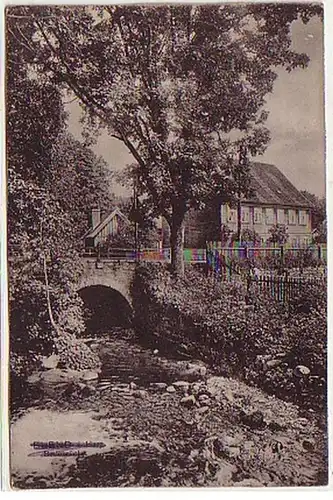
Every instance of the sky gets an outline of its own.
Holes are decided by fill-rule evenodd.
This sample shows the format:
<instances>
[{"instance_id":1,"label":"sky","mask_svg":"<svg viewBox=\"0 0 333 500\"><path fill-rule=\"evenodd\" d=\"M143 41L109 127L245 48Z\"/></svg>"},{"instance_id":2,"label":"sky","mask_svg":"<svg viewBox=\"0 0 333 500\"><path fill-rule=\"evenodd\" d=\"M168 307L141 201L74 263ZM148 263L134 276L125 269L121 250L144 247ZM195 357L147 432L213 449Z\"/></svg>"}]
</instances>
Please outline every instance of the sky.
<instances>
[{"instance_id":1,"label":"sky","mask_svg":"<svg viewBox=\"0 0 333 500\"><path fill-rule=\"evenodd\" d=\"M277 69L278 77L275 83L273 92L267 96L267 104L265 108L269 111L269 117L266 124L271 133L271 141L264 155L256 158L256 160L274 164L281 170L298 189L308 191L320 197L325 196L325 157L324 110L324 72L323 25L319 19L314 18L306 25L299 21L292 24L292 41L294 50L307 53L311 61L306 69L296 69L289 73L282 69ZM128 164L133 162L133 158L121 142L103 133L93 148L96 153L104 158L112 171L120 171ZM69 129L76 137L80 137L81 127L79 122L80 108L73 103L70 107ZM121 186L115 186L115 194L128 194Z\"/></svg>"}]
</instances>

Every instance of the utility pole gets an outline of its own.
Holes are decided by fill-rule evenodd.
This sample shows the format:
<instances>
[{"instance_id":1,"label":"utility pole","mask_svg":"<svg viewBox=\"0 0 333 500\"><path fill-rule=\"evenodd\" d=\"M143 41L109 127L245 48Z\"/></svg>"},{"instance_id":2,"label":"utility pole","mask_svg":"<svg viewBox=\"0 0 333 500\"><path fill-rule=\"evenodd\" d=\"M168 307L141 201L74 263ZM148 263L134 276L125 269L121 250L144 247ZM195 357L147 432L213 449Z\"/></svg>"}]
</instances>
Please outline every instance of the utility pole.
<instances>
[{"instance_id":1,"label":"utility pole","mask_svg":"<svg viewBox=\"0 0 333 500\"><path fill-rule=\"evenodd\" d=\"M246 149L244 146L240 146L239 152L238 163L237 173L236 177L237 187L237 240L240 245L241 241L241 232L242 228L241 211L241 202L242 194L241 183L241 179L242 169L244 164L244 160L246 155Z\"/></svg>"},{"instance_id":2,"label":"utility pole","mask_svg":"<svg viewBox=\"0 0 333 500\"><path fill-rule=\"evenodd\" d=\"M135 217L134 218L134 230L135 250L135 260L139 260L138 257L138 229L137 213L138 209L138 204L137 183L137 176L135 173L133 188L133 193L134 201L133 205Z\"/></svg>"}]
</instances>

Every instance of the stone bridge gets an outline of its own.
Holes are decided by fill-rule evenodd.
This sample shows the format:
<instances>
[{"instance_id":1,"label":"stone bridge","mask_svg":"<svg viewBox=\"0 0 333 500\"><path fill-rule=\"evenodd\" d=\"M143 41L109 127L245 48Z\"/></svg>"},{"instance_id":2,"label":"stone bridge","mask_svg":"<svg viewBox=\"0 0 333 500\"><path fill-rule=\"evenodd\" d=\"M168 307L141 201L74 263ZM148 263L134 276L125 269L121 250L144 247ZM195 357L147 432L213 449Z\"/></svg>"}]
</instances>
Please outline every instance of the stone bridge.
<instances>
[{"instance_id":1,"label":"stone bridge","mask_svg":"<svg viewBox=\"0 0 333 500\"><path fill-rule=\"evenodd\" d=\"M126 299L128 303L132 306L131 285L134 275L136 262L132 261L125 261L106 260L96 261L96 258L84 258L84 271L79 284L79 290L94 286L105 286L117 291Z\"/></svg>"}]
</instances>

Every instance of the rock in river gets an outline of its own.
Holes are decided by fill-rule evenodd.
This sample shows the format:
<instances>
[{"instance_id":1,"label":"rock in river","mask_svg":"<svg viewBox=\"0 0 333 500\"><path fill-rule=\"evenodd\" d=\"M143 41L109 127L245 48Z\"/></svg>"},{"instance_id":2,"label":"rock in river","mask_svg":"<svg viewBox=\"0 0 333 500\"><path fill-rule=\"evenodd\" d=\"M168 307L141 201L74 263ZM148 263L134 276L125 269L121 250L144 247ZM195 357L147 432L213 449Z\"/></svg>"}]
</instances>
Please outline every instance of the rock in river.
<instances>
[{"instance_id":1,"label":"rock in river","mask_svg":"<svg viewBox=\"0 0 333 500\"><path fill-rule=\"evenodd\" d=\"M310 374L310 369L307 367L303 365L298 365L294 370L294 375L298 377L307 376Z\"/></svg>"},{"instance_id":2,"label":"rock in river","mask_svg":"<svg viewBox=\"0 0 333 500\"><path fill-rule=\"evenodd\" d=\"M189 408L194 406L196 402L196 400L194 396L192 395L188 396L186 396L181 399L180 403L184 406L188 407Z\"/></svg>"}]
</instances>

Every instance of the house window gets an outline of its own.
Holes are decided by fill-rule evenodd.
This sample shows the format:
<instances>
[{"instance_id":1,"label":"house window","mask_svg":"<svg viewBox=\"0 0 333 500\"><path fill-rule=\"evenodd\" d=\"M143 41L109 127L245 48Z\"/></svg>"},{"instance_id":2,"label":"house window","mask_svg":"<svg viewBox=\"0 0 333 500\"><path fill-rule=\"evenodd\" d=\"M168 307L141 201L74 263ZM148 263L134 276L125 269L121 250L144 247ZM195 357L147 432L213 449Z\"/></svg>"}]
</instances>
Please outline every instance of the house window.
<instances>
[{"instance_id":1,"label":"house window","mask_svg":"<svg viewBox=\"0 0 333 500\"><path fill-rule=\"evenodd\" d=\"M261 224L262 222L262 208L254 208L254 223L257 224Z\"/></svg>"},{"instance_id":2,"label":"house window","mask_svg":"<svg viewBox=\"0 0 333 500\"><path fill-rule=\"evenodd\" d=\"M272 208L266 208L266 224L269 225L273 225L274 223L274 209Z\"/></svg>"},{"instance_id":3,"label":"house window","mask_svg":"<svg viewBox=\"0 0 333 500\"><path fill-rule=\"evenodd\" d=\"M284 209L278 209L277 212L277 223L280 224L285 224L285 213Z\"/></svg>"},{"instance_id":4,"label":"house window","mask_svg":"<svg viewBox=\"0 0 333 500\"><path fill-rule=\"evenodd\" d=\"M249 223L250 220L250 216L249 207L242 207L241 210L241 219L243 223Z\"/></svg>"},{"instance_id":5,"label":"house window","mask_svg":"<svg viewBox=\"0 0 333 500\"><path fill-rule=\"evenodd\" d=\"M296 211L293 209L289 209L288 212L288 224L291 225L295 225L296 223Z\"/></svg>"},{"instance_id":6,"label":"house window","mask_svg":"<svg viewBox=\"0 0 333 500\"><path fill-rule=\"evenodd\" d=\"M299 224L302 225L307 225L307 212L304 210L300 210L299 213Z\"/></svg>"},{"instance_id":7,"label":"house window","mask_svg":"<svg viewBox=\"0 0 333 500\"><path fill-rule=\"evenodd\" d=\"M235 209L230 209L229 207L228 214L228 222L231 223L236 223L237 221L237 210Z\"/></svg>"}]
</instances>

